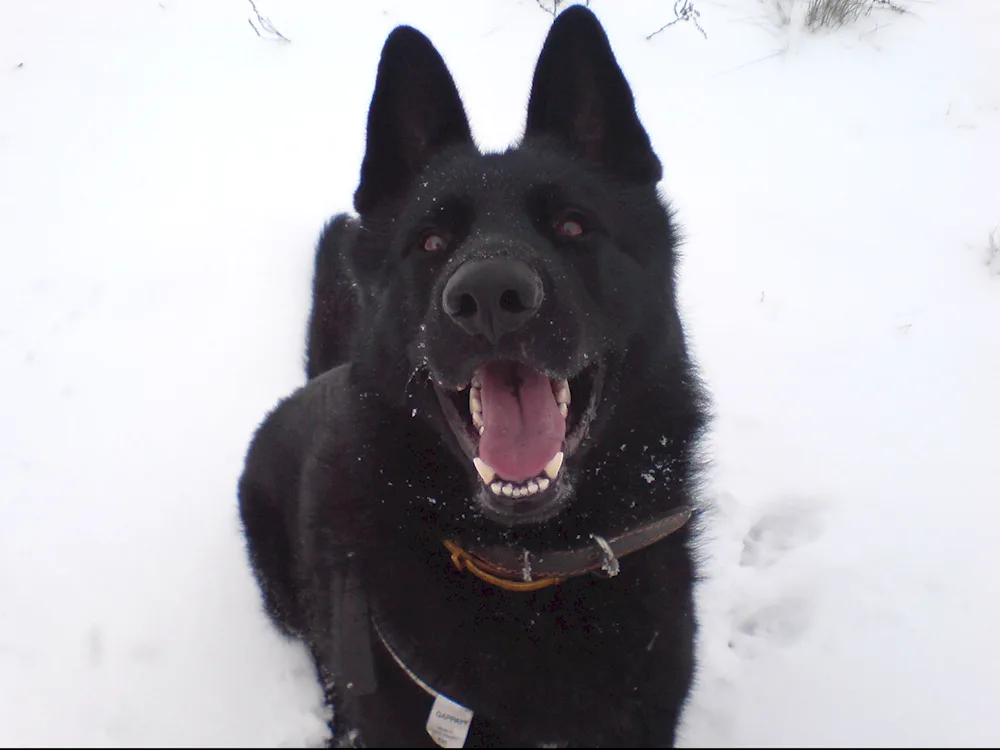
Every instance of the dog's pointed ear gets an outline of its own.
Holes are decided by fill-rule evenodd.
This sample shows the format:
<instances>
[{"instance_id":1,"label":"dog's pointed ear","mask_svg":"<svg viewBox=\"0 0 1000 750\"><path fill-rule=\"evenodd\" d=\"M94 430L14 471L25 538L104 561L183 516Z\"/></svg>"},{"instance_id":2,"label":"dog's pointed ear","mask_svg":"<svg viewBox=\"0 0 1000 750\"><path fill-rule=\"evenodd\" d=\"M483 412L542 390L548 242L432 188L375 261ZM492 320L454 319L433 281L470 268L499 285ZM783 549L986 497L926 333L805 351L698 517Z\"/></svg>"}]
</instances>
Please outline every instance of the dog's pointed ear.
<instances>
[{"instance_id":1,"label":"dog's pointed ear","mask_svg":"<svg viewBox=\"0 0 1000 750\"><path fill-rule=\"evenodd\" d=\"M366 152L362 163L360 181L354 197L355 208L359 214L366 214L382 201L400 195L425 166L435 153L448 146L460 143L472 143L470 128L457 88L441 56L427 37L412 27L399 26L390 33L383 47L368 118Z\"/></svg>"},{"instance_id":2,"label":"dog's pointed ear","mask_svg":"<svg viewBox=\"0 0 1000 750\"><path fill-rule=\"evenodd\" d=\"M612 175L629 182L644 184L657 183L662 177L661 163L653 151L649 138L636 113L633 94L616 60L604 30L594 14L585 6L573 6L560 14L553 23L542 49L535 71L529 100L525 140L541 136L557 138L576 153L599 164Z\"/></svg>"}]
</instances>

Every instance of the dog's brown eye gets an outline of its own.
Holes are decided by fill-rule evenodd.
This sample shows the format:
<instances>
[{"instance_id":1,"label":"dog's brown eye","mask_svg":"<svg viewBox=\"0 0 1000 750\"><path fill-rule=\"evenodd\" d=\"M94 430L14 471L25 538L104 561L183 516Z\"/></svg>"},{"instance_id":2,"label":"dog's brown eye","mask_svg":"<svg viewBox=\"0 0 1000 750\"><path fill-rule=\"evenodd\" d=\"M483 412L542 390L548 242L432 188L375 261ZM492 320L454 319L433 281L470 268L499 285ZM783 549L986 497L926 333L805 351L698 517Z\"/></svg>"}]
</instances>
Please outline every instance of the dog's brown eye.
<instances>
[{"instance_id":1,"label":"dog's brown eye","mask_svg":"<svg viewBox=\"0 0 1000 750\"><path fill-rule=\"evenodd\" d=\"M579 221L568 219L557 223L556 227L558 232L562 235L568 237L580 237L583 233L583 228Z\"/></svg>"},{"instance_id":2,"label":"dog's brown eye","mask_svg":"<svg viewBox=\"0 0 1000 750\"><path fill-rule=\"evenodd\" d=\"M443 237L439 234L429 234L424 239L422 245L423 249L428 252L436 252L442 250L446 247L446 243Z\"/></svg>"}]
</instances>

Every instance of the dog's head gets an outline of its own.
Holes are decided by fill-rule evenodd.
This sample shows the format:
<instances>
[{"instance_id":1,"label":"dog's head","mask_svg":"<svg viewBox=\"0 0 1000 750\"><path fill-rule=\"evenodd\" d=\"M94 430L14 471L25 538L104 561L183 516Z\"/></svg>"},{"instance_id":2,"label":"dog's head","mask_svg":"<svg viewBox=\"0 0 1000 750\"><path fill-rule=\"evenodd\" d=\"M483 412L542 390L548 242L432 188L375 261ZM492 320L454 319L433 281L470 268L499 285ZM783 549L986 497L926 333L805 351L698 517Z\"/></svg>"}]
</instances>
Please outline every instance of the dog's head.
<instances>
[{"instance_id":1,"label":"dog's head","mask_svg":"<svg viewBox=\"0 0 1000 750\"><path fill-rule=\"evenodd\" d=\"M473 509L495 523L511 527L549 519L565 507L592 448L602 440L611 416L623 401L639 404L671 367L676 378L687 364L674 299L674 228L656 190L662 167L636 114L633 96L598 20L584 7L573 7L555 19L536 66L522 143L503 153L482 154L474 144L461 100L444 62L426 36L408 26L395 29L384 45L368 121L367 146L354 203L362 228L349 260L364 296L353 360L360 377L378 385L372 389L414 418L429 420L469 477Z\"/></svg>"}]
</instances>

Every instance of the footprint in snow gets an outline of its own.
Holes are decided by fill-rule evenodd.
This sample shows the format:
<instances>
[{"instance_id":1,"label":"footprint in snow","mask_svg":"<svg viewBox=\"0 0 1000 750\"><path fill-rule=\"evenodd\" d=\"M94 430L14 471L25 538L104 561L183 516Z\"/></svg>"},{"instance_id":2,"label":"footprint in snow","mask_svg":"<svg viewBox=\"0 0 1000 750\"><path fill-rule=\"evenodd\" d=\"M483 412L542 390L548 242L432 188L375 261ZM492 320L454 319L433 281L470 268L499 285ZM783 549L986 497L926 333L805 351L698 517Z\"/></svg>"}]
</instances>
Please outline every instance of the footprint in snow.
<instances>
[{"instance_id":1,"label":"footprint in snow","mask_svg":"<svg viewBox=\"0 0 1000 750\"><path fill-rule=\"evenodd\" d=\"M744 581L742 588L748 598L734 609L733 630L729 646L741 658L753 658L763 651L776 647L789 647L810 629L815 609L815 601L808 583L802 579L802 570L791 558L795 550L816 540L822 535L823 527L819 506L803 500L783 502L768 509L745 535L739 563Z\"/></svg>"},{"instance_id":2,"label":"footprint in snow","mask_svg":"<svg viewBox=\"0 0 1000 750\"><path fill-rule=\"evenodd\" d=\"M790 551L806 543L816 540L822 534L822 526L817 507L803 502L786 501L768 512L754 524L744 538L740 562L741 567L767 568L777 563Z\"/></svg>"}]
</instances>

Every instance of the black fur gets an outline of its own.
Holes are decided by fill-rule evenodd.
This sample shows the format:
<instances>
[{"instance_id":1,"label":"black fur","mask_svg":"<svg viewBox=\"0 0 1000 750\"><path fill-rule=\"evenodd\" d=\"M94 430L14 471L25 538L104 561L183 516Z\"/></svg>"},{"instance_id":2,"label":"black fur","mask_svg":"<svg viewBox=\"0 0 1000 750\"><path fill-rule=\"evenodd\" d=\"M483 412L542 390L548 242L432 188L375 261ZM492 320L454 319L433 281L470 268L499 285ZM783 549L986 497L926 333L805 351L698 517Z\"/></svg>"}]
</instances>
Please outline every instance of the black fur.
<instances>
[{"instance_id":1,"label":"black fur","mask_svg":"<svg viewBox=\"0 0 1000 750\"><path fill-rule=\"evenodd\" d=\"M532 84L525 137L517 147L496 155L477 151L451 74L428 39L409 27L398 27L385 42L369 116L367 149L354 202L360 218L336 217L319 241L307 353L308 384L282 402L261 426L250 447L238 493L250 556L270 616L283 631L308 643L334 708L334 742L387 746L434 746L423 728L432 702L393 661L370 625L371 617L408 667L434 689L476 712L467 746L671 746L694 671L691 526L623 560L616 578L579 577L533 593L508 592L455 569L441 541L502 544L541 551L579 546L594 533L607 537L696 502L696 444L705 422L705 400L687 352L675 298L676 229L656 190L662 169L636 113L631 92L594 14L578 5L557 16L543 49ZM571 419L578 423L589 393L596 394L596 413L578 449L568 452L560 478L529 512L517 516L482 483L442 406L484 361L513 360L575 385ZM495 343L466 331L442 308L442 289L457 267L486 259L512 260L531 268L545 284L537 314ZM559 233L567 218L585 230L579 237ZM423 249L429 233L442 237L443 248Z\"/></svg>"},{"instance_id":2,"label":"black fur","mask_svg":"<svg viewBox=\"0 0 1000 750\"><path fill-rule=\"evenodd\" d=\"M356 325L360 291L345 262L346 250L355 242L358 229L357 220L343 214L330 221L323 231L316 251L313 284L313 301L307 333L306 375L309 379L349 360L348 349L352 332Z\"/></svg>"}]
</instances>

